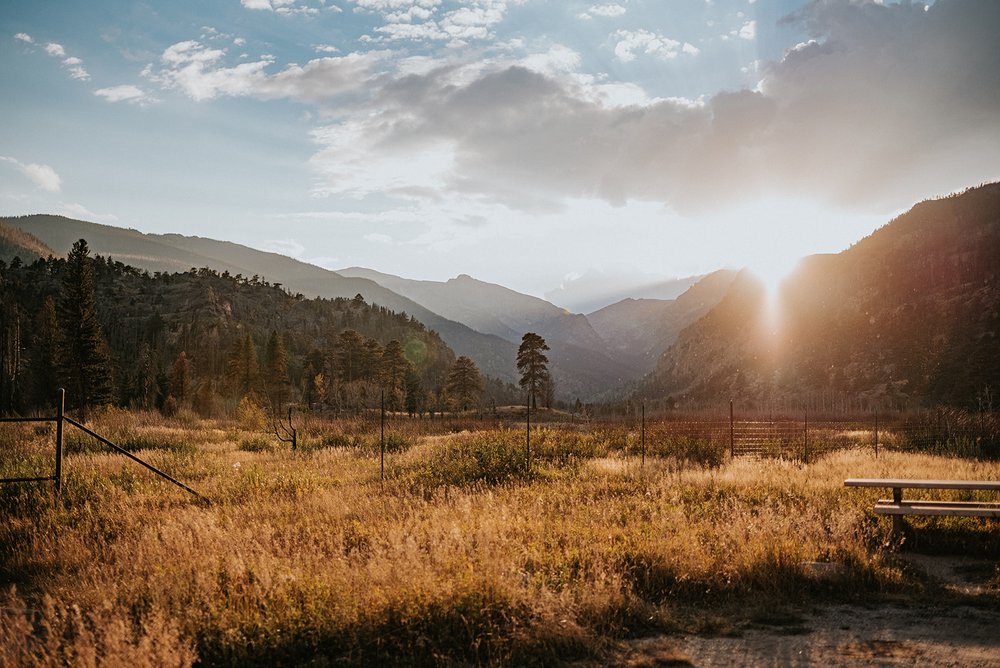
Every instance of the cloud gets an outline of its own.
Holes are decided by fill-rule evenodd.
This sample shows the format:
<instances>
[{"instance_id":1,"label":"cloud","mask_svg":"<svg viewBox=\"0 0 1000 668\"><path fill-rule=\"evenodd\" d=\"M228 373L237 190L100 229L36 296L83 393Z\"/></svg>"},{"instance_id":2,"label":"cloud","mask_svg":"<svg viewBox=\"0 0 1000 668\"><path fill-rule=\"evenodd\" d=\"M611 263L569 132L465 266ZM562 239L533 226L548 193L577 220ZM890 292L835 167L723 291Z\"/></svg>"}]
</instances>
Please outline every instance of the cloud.
<instances>
[{"instance_id":1,"label":"cloud","mask_svg":"<svg viewBox=\"0 0 1000 668\"><path fill-rule=\"evenodd\" d=\"M748 40L752 40L756 38L757 24L756 20L750 20L741 26L736 35L737 36L742 39Z\"/></svg>"},{"instance_id":2,"label":"cloud","mask_svg":"<svg viewBox=\"0 0 1000 668\"><path fill-rule=\"evenodd\" d=\"M353 0L357 11L370 11L380 14L385 23L375 28L378 37L369 37L370 41L445 41L454 46L464 45L471 41L482 41L494 38L493 28L504 20L511 4L519 4L524 0L471 0L438 16L441 0Z\"/></svg>"},{"instance_id":3,"label":"cloud","mask_svg":"<svg viewBox=\"0 0 1000 668\"><path fill-rule=\"evenodd\" d=\"M38 187L48 192L59 192L61 188L61 179L51 166L31 163L27 164L23 163L14 158L5 156L0 156L0 162L5 162L12 165L35 184Z\"/></svg>"},{"instance_id":4,"label":"cloud","mask_svg":"<svg viewBox=\"0 0 1000 668\"><path fill-rule=\"evenodd\" d=\"M697 55L700 50L688 43L683 43L646 30L641 29L636 31L624 30L617 30L612 37L617 40L614 50L616 57L622 62L630 62L635 60L637 52L666 59L675 59L679 54Z\"/></svg>"},{"instance_id":5,"label":"cloud","mask_svg":"<svg viewBox=\"0 0 1000 668\"><path fill-rule=\"evenodd\" d=\"M89 221L104 222L115 222L119 220L118 216L109 213L105 214L96 213L79 203L61 203L61 213L66 216Z\"/></svg>"},{"instance_id":6,"label":"cloud","mask_svg":"<svg viewBox=\"0 0 1000 668\"><path fill-rule=\"evenodd\" d=\"M318 8L296 4L296 0L241 0L242 6L247 9L271 11L278 14L285 15L292 15L297 14L312 15L320 13Z\"/></svg>"},{"instance_id":7,"label":"cloud","mask_svg":"<svg viewBox=\"0 0 1000 668\"><path fill-rule=\"evenodd\" d=\"M603 5L592 5L585 11L578 15L579 18L586 20L596 17L609 18L614 18L624 15L627 11L625 7L619 4L605 4Z\"/></svg>"},{"instance_id":8,"label":"cloud","mask_svg":"<svg viewBox=\"0 0 1000 668\"><path fill-rule=\"evenodd\" d=\"M295 258L301 258L306 249L304 245L294 239L285 239L281 240L265 240L261 246L260 250L279 254Z\"/></svg>"},{"instance_id":9,"label":"cloud","mask_svg":"<svg viewBox=\"0 0 1000 668\"><path fill-rule=\"evenodd\" d=\"M370 233L363 236L364 240L375 243L386 244L392 243L393 239L390 235L385 234L381 233Z\"/></svg>"},{"instance_id":10,"label":"cloud","mask_svg":"<svg viewBox=\"0 0 1000 668\"><path fill-rule=\"evenodd\" d=\"M73 56L67 56L65 47L59 43L49 42L44 47L45 52L50 56L62 59L62 64L69 73L70 77L77 80L84 81L90 80L90 75L83 66L83 62L80 58ZM34 40L31 36L24 33L17 33L14 38L26 43L33 44Z\"/></svg>"},{"instance_id":11,"label":"cloud","mask_svg":"<svg viewBox=\"0 0 1000 668\"><path fill-rule=\"evenodd\" d=\"M759 63L760 83L754 89L727 92L699 100L636 99L637 105L615 106L595 94L597 83L501 61L472 67L422 65L404 75L379 79L370 100L313 132L318 194L404 196L409 186L444 197L479 198L526 210L549 210L572 198L599 198L618 205L632 199L659 202L688 213L772 194L814 198L829 205L889 212L927 196L1000 177L1000 78L1000 41L994 37L1000 22L1000 3L972 0L940 1L931 6L830 0L811 4L792 20L809 32L811 40L787 52L780 60ZM648 31L621 31L619 57L681 57L682 43Z\"/></svg>"},{"instance_id":12,"label":"cloud","mask_svg":"<svg viewBox=\"0 0 1000 668\"><path fill-rule=\"evenodd\" d=\"M91 79L89 74L82 65L82 59L75 57L68 57L62 61L62 65L66 66L72 78L85 81Z\"/></svg>"},{"instance_id":13,"label":"cloud","mask_svg":"<svg viewBox=\"0 0 1000 668\"><path fill-rule=\"evenodd\" d=\"M262 99L290 98L317 103L365 86L377 66L388 54L382 50L313 59L303 66L293 64L274 74L268 74L265 70L275 62L271 56L262 56L259 60L231 66L220 64L226 54L224 50L211 48L192 40L172 44L162 53L160 69L149 66L142 72L149 80L166 88L178 90L199 102L222 96L250 96Z\"/></svg>"},{"instance_id":14,"label":"cloud","mask_svg":"<svg viewBox=\"0 0 1000 668\"><path fill-rule=\"evenodd\" d=\"M109 102L126 102L143 106L156 102L156 98L152 97L148 93L134 85L119 85L113 87L101 88L94 91L95 95L103 98Z\"/></svg>"}]
</instances>

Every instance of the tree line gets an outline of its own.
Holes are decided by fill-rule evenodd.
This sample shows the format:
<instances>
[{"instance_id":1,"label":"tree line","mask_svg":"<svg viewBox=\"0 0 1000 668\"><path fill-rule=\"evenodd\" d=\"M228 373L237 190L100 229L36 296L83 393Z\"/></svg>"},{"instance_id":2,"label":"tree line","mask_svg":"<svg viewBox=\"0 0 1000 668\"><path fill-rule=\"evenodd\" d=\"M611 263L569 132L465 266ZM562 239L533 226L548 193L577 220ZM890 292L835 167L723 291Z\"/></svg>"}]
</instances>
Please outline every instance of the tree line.
<instances>
[{"instance_id":1,"label":"tree line","mask_svg":"<svg viewBox=\"0 0 1000 668\"><path fill-rule=\"evenodd\" d=\"M6 413L39 410L52 405L56 387L66 387L69 407L85 410L104 403L169 412L192 410L205 417L232 413L242 400L250 400L275 410L292 402L308 410L356 412L375 407L384 395L387 409L419 414L430 411L467 410L518 402L517 387L482 375L469 357L456 357L439 336L408 315L366 303L360 294L351 299L309 299L283 291L280 285L200 268L176 274L144 272L102 256L92 257L85 240L79 240L65 259L45 258L24 265L16 256L8 265L0 261L0 411Z\"/></svg>"}]
</instances>

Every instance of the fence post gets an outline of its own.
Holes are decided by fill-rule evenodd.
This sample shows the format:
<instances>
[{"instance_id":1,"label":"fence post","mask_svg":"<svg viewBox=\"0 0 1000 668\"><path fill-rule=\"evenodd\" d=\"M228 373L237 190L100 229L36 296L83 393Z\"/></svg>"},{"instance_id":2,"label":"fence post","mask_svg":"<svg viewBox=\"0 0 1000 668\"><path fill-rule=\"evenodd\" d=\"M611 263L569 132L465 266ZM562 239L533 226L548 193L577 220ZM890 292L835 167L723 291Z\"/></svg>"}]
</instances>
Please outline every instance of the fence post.
<instances>
[{"instance_id":1,"label":"fence post","mask_svg":"<svg viewBox=\"0 0 1000 668\"><path fill-rule=\"evenodd\" d=\"M641 467L644 467L645 455L645 402L643 399L641 407Z\"/></svg>"},{"instance_id":2,"label":"fence post","mask_svg":"<svg viewBox=\"0 0 1000 668\"><path fill-rule=\"evenodd\" d=\"M876 408L874 412L874 450L875 458L879 457L878 456L878 413Z\"/></svg>"},{"instance_id":3,"label":"fence post","mask_svg":"<svg viewBox=\"0 0 1000 668\"><path fill-rule=\"evenodd\" d=\"M65 390L61 387L58 391L57 409L56 444L55 485L57 495L61 493L61 481L63 450L63 420L65 405Z\"/></svg>"},{"instance_id":4,"label":"fence post","mask_svg":"<svg viewBox=\"0 0 1000 668\"><path fill-rule=\"evenodd\" d=\"M526 470L530 471L530 421L531 399L532 395L530 389L527 396L526 407Z\"/></svg>"},{"instance_id":5,"label":"fence post","mask_svg":"<svg viewBox=\"0 0 1000 668\"><path fill-rule=\"evenodd\" d=\"M808 411L806 408L804 411L804 442L803 459L804 463L808 463Z\"/></svg>"},{"instance_id":6,"label":"fence post","mask_svg":"<svg viewBox=\"0 0 1000 668\"><path fill-rule=\"evenodd\" d=\"M733 400L731 399L729 403L729 422L730 432L729 437L730 455L731 459L734 458L734 419Z\"/></svg>"},{"instance_id":7,"label":"fence post","mask_svg":"<svg viewBox=\"0 0 1000 668\"><path fill-rule=\"evenodd\" d=\"M380 396L380 403L381 407L380 414L380 479L384 481L385 437L384 431L385 421L385 413L384 390L382 388Z\"/></svg>"}]
</instances>

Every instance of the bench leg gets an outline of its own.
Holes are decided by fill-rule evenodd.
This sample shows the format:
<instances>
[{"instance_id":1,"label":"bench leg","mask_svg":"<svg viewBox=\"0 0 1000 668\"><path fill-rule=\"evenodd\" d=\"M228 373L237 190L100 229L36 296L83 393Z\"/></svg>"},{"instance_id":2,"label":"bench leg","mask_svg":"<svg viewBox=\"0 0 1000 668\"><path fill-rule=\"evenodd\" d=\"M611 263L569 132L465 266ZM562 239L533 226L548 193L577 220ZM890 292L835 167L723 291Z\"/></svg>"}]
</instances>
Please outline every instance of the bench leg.
<instances>
[{"instance_id":1,"label":"bench leg","mask_svg":"<svg viewBox=\"0 0 1000 668\"><path fill-rule=\"evenodd\" d=\"M892 530L893 536L897 538L901 536L903 531L903 515L892 515ZM894 503L899 504L902 500L902 488L893 488L893 499Z\"/></svg>"}]
</instances>

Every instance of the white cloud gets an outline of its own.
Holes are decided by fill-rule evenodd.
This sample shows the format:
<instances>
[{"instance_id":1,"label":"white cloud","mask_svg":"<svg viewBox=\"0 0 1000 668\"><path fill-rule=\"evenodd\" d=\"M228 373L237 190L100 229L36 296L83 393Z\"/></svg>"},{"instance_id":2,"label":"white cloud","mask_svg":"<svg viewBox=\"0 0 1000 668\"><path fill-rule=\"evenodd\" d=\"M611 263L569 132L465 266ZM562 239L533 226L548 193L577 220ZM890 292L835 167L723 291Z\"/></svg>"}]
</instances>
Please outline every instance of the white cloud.
<instances>
[{"instance_id":1,"label":"white cloud","mask_svg":"<svg viewBox=\"0 0 1000 668\"><path fill-rule=\"evenodd\" d=\"M58 57L65 57L66 53L64 47L57 43L52 43L50 42L44 47L46 52L51 56Z\"/></svg>"},{"instance_id":2,"label":"white cloud","mask_svg":"<svg viewBox=\"0 0 1000 668\"><path fill-rule=\"evenodd\" d=\"M251 96L263 99L291 98L318 103L344 93L362 89L378 66L389 54L383 50L314 59L302 66L294 64L275 74L268 74L265 70L274 63L274 58L266 54L258 60L227 67L221 63L226 54L223 50L211 48L190 40L170 45L161 56L162 68L147 67L143 73L149 80L167 88L179 90L196 101L207 100L222 96Z\"/></svg>"},{"instance_id":3,"label":"white cloud","mask_svg":"<svg viewBox=\"0 0 1000 668\"><path fill-rule=\"evenodd\" d=\"M539 58L530 68L499 59L466 65L407 60L406 75L375 80L371 99L314 132L317 194L359 197L375 195L414 201L477 199L526 210L552 210L570 198L599 198L618 205L633 200L660 202L685 213L770 194L794 195L837 206L893 211L920 198L1000 177L995 157L1000 151L1000 46L990 28L1000 24L1000 3L971 6L938 2L925 12L922 6L830 2L810 5L801 17L813 40L789 51L780 61L756 64L759 88L719 94L702 100L644 99L643 90L602 88L616 83L584 78ZM621 31L623 61L644 54L677 58L686 52L682 43L648 31ZM619 107L608 99L616 91L633 104ZM571 67L569 51L560 58Z\"/></svg>"},{"instance_id":4,"label":"white cloud","mask_svg":"<svg viewBox=\"0 0 1000 668\"><path fill-rule=\"evenodd\" d=\"M363 236L364 240L375 243L385 244L389 244L393 242L393 238L389 235L381 233L370 233Z\"/></svg>"},{"instance_id":5,"label":"white cloud","mask_svg":"<svg viewBox=\"0 0 1000 668\"><path fill-rule=\"evenodd\" d=\"M109 213L103 214L93 212L83 205L78 203L61 203L61 213L66 216L93 222L115 222L119 220L118 216Z\"/></svg>"},{"instance_id":6,"label":"white cloud","mask_svg":"<svg viewBox=\"0 0 1000 668\"><path fill-rule=\"evenodd\" d=\"M112 87L102 88L93 91L95 95L103 98L109 102L126 102L143 106L156 102L156 99L143 90L133 85L120 85Z\"/></svg>"},{"instance_id":7,"label":"white cloud","mask_svg":"<svg viewBox=\"0 0 1000 668\"><path fill-rule=\"evenodd\" d=\"M757 30L757 22L754 20L750 20L741 27L736 35L737 36L742 39L748 40L752 40L756 38Z\"/></svg>"},{"instance_id":8,"label":"white cloud","mask_svg":"<svg viewBox=\"0 0 1000 668\"><path fill-rule=\"evenodd\" d=\"M445 41L454 46L464 45L470 41L480 41L495 38L493 28L503 21L511 4L519 4L522 0L471 0L437 18L441 0L353 0L357 7L355 11L371 11L380 14L385 23L374 30L380 35L369 40L374 41Z\"/></svg>"},{"instance_id":9,"label":"white cloud","mask_svg":"<svg viewBox=\"0 0 1000 668\"><path fill-rule=\"evenodd\" d=\"M689 55L696 55L700 52L696 47L686 42L681 42L643 29L635 31L627 30L617 30L612 37L617 40L614 50L616 57L622 62L630 62L636 59L636 54L640 53L666 59L673 59L682 53Z\"/></svg>"},{"instance_id":10,"label":"white cloud","mask_svg":"<svg viewBox=\"0 0 1000 668\"><path fill-rule=\"evenodd\" d=\"M313 48L315 52L320 53L336 53L340 51L337 47L330 45L314 45Z\"/></svg>"},{"instance_id":11,"label":"white cloud","mask_svg":"<svg viewBox=\"0 0 1000 668\"><path fill-rule=\"evenodd\" d=\"M279 254L295 258L301 258L306 249L304 245L294 239L285 239L281 240L267 240L260 246L260 250Z\"/></svg>"},{"instance_id":12,"label":"white cloud","mask_svg":"<svg viewBox=\"0 0 1000 668\"><path fill-rule=\"evenodd\" d=\"M18 33L14 35L14 38L20 41L30 44L34 44L34 40L31 36L27 34L22 32L23 33Z\"/></svg>"},{"instance_id":13,"label":"white cloud","mask_svg":"<svg viewBox=\"0 0 1000 668\"><path fill-rule=\"evenodd\" d=\"M38 187L48 192L59 192L61 188L61 179L52 167L47 165L31 163L25 164L12 157L0 156L0 161L13 165L18 170Z\"/></svg>"},{"instance_id":14,"label":"white cloud","mask_svg":"<svg viewBox=\"0 0 1000 668\"><path fill-rule=\"evenodd\" d=\"M82 59L75 57L68 57L62 61L62 64L67 67L71 77L74 79L85 81L91 79L89 74L82 65Z\"/></svg>"},{"instance_id":15,"label":"white cloud","mask_svg":"<svg viewBox=\"0 0 1000 668\"><path fill-rule=\"evenodd\" d=\"M628 10L620 4L604 4L602 5L592 5L585 11L577 16L580 18L587 20L595 17L612 18L618 17L624 15Z\"/></svg>"}]
</instances>

